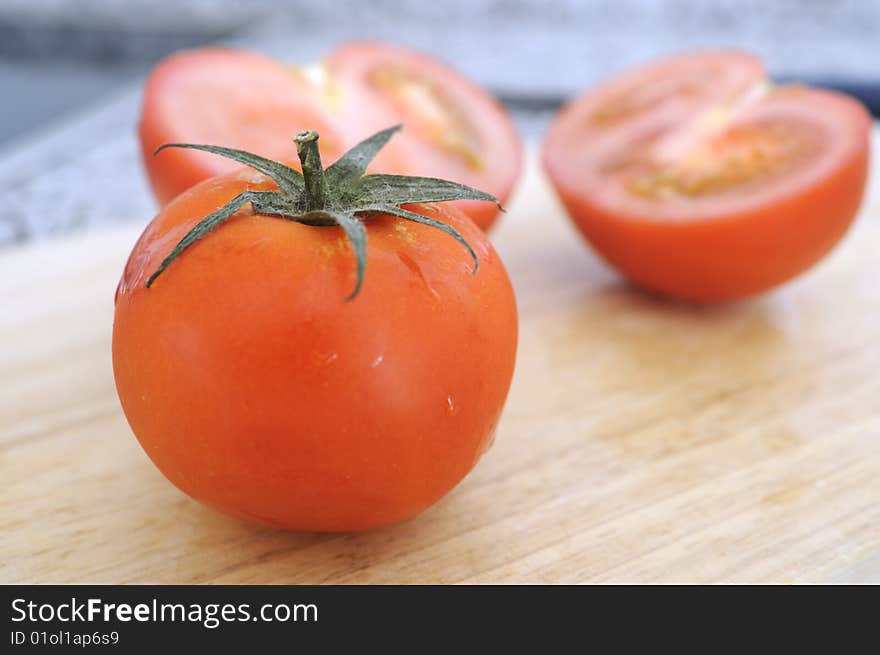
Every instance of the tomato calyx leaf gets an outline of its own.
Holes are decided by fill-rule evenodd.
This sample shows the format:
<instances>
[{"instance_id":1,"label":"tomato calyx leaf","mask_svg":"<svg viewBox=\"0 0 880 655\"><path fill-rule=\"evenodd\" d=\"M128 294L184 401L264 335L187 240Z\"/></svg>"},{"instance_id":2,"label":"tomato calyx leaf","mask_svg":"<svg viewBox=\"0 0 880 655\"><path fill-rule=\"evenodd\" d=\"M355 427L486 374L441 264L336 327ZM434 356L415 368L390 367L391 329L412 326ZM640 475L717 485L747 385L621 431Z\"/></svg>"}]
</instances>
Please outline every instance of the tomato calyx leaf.
<instances>
[{"instance_id":1,"label":"tomato calyx leaf","mask_svg":"<svg viewBox=\"0 0 880 655\"><path fill-rule=\"evenodd\" d=\"M494 196L463 184L437 178L384 174L366 174L366 168L388 141L402 126L397 125L374 134L353 147L328 168L323 168L318 147L318 133L311 130L298 133L294 138L303 173L286 165L245 151L217 146L179 143L162 145L154 154L169 148L189 148L220 155L251 167L273 180L279 186L277 191L244 191L201 220L181 239L146 282L148 289L165 269L190 246L221 225L249 202L255 214L277 216L311 226L338 226L343 230L354 252L356 261L356 285L347 300L355 298L361 290L366 266L366 221L382 213L438 229L455 238L467 251L473 261L473 275L479 269L479 260L472 246L455 228L443 222L401 207L406 204L467 200L489 201L504 209Z\"/></svg>"},{"instance_id":2,"label":"tomato calyx leaf","mask_svg":"<svg viewBox=\"0 0 880 655\"><path fill-rule=\"evenodd\" d=\"M303 175L298 171L279 162L262 157L246 151L218 146L182 143L169 143L161 146L154 151L153 156L157 155L164 150L170 148L179 148L199 150L225 157L246 165L264 174L277 183L282 192L292 195L302 193L304 186Z\"/></svg>"}]
</instances>

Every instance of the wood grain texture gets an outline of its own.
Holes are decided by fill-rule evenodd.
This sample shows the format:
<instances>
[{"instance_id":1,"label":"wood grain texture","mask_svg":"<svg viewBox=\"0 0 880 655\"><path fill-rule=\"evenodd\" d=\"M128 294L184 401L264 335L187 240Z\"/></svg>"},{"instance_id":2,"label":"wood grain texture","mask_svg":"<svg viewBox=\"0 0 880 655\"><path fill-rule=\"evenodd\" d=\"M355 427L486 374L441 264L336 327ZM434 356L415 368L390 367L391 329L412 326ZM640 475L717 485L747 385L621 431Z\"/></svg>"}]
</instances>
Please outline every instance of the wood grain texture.
<instances>
[{"instance_id":1,"label":"wood grain texture","mask_svg":"<svg viewBox=\"0 0 880 655\"><path fill-rule=\"evenodd\" d=\"M716 309L670 304L630 289L596 259L573 232L533 166L519 195L493 238L511 273L521 312L521 338L515 379L495 445L466 480L439 504L408 523L366 534L336 535L289 533L249 526L215 513L179 493L150 463L129 431L116 399L109 360L113 290L139 227L37 245L0 254L0 464L0 582L315 583L866 581L880 582L880 281L876 266L880 243L880 206L875 192L846 241L819 267L783 289L759 299Z\"/></svg>"}]
</instances>

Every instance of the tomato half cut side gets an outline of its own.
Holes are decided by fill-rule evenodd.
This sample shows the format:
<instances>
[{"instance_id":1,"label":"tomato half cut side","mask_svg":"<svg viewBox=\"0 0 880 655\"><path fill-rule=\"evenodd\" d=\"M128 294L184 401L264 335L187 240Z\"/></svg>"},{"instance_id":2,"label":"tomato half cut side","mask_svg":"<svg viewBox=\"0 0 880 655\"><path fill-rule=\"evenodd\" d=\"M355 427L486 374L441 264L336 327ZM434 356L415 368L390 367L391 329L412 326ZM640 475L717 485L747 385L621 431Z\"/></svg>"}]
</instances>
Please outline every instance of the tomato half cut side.
<instances>
[{"instance_id":1,"label":"tomato half cut side","mask_svg":"<svg viewBox=\"0 0 880 655\"><path fill-rule=\"evenodd\" d=\"M842 94L799 86L773 87L758 77L745 75L744 61L733 59L728 64L740 72L716 73L718 79L739 81L712 100L719 87L706 77L707 90L695 85L686 95L694 105L679 97L682 87L666 80L675 97L651 96L650 107L624 112L606 128L584 119L594 115L597 107L608 106L607 85L576 100L552 125L543 147L543 164L558 194L579 230L605 259L635 283L663 294L695 301L723 301L752 295L783 283L815 264L841 239L858 211L866 184L871 118L860 103ZM694 55L696 69L703 55Z\"/></svg>"},{"instance_id":2,"label":"tomato half cut side","mask_svg":"<svg viewBox=\"0 0 880 655\"><path fill-rule=\"evenodd\" d=\"M334 89L300 70L255 53L231 49L204 48L180 52L167 58L154 69L146 83L139 132L143 157L152 188L159 202L164 205L182 191L207 178L226 173L239 167L235 162L204 152L180 149L164 151L153 157L153 151L163 144L176 142L214 144L250 151L265 157L297 165L296 149L290 138L298 131L312 129L320 132L322 153L329 164L344 151L369 133L344 124L338 119ZM388 156L381 153L376 165L392 165L380 158Z\"/></svg>"},{"instance_id":3,"label":"tomato half cut side","mask_svg":"<svg viewBox=\"0 0 880 655\"><path fill-rule=\"evenodd\" d=\"M567 132L570 137L586 133L595 138L600 138L647 123L662 125L680 122L713 106L733 104L766 79L766 72L759 58L739 51L708 51L699 53L672 57L625 72L599 85L565 107L553 127L556 132Z\"/></svg>"},{"instance_id":4,"label":"tomato half cut side","mask_svg":"<svg viewBox=\"0 0 880 655\"><path fill-rule=\"evenodd\" d=\"M336 49L325 62L328 74L337 80L342 88L361 92L377 110L374 116L392 116L392 121L404 124L404 130L391 146L405 163L407 174L449 179L485 190L504 201L509 197L521 170L523 145L512 120L502 105L486 91L437 59L404 48L378 43L351 43ZM481 202L459 201L458 205L484 230L497 218L498 209ZM347 109L360 116L360 109L355 103L345 102ZM381 129L382 125L375 124L372 129Z\"/></svg>"}]
</instances>

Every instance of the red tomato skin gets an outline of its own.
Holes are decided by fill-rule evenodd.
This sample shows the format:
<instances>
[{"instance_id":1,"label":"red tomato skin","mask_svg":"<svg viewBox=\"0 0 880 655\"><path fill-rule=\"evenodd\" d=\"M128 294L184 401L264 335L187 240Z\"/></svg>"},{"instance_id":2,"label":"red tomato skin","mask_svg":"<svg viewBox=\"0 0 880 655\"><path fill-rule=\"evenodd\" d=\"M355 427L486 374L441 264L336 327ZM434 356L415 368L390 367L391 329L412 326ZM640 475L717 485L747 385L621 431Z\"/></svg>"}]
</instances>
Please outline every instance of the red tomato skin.
<instances>
[{"instance_id":1,"label":"red tomato skin","mask_svg":"<svg viewBox=\"0 0 880 655\"><path fill-rule=\"evenodd\" d=\"M470 257L454 239L433 229L385 216L369 221L366 275L360 295L346 303L354 284L354 256L338 227L309 227L275 217L255 216L246 208L187 250L147 289L143 283L177 241L198 220L245 188L272 188L252 175L234 174L203 182L177 197L150 223L134 248L117 290L113 331L113 363L118 394L132 430L153 462L182 491L214 508L247 521L288 529L340 532L371 529L410 518L440 499L468 473L491 442L513 373L517 337L516 305L505 268L482 232L466 216L439 206L412 206L458 228L481 258L479 273L470 275Z\"/></svg>"},{"instance_id":2,"label":"red tomato skin","mask_svg":"<svg viewBox=\"0 0 880 655\"><path fill-rule=\"evenodd\" d=\"M865 145L854 153L846 165L799 195L789 197L756 210L698 221L654 221L635 218L621 218L620 214L608 212L584 196L560 186L555 191L578 230L602 258L639 286L669 297L698 302L731 301L755 295L780 285L809 269L825 256L845 235L858 212L867 182L870 149Z\"/></svg>"}]
</instances>

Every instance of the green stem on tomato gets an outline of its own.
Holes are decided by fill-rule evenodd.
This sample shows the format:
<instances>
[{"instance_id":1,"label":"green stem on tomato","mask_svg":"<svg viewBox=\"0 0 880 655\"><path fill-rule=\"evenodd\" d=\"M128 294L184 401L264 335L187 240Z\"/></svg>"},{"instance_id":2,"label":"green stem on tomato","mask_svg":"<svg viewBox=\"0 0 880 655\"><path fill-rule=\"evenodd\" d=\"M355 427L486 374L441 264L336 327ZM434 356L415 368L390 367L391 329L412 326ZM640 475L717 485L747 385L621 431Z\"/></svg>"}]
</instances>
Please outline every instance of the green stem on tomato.
<instances>
[{"instance_id":1,"label":"green stem on tomato","mask_svg":"<svg viewBox=\"0 0 880 655\"><path fill-rule=\"evenodd\" d=\"M294 138L297 148L297 153L300 159L307 197L308 209L312 211L322 211L325 207L324 170L322 164L317 143L319 137L317 132L313 130L307 130L297 134Z\"/></svg>"},{"instance_id":2,"label":"green stem on tomato","mask_svg":"<svg viewBox=\"0 0 880 655\"><path fill-rule=\"evenodd\" d=\"M277 182L278 190L245 190L194 225L148 279L144 285L150 289L157 277L188 248L234 215L249 202L254 213L280 217L314 227L340 226L350 242L356 258L356 285L349 299L355 298L362 285L366 259L366 229L363 223L378 215L388 215L435 228L447 233L463 245L472 259L475 274L479 265L477 254L464 237L451 225L410 210L402 209L402 205L462 200L492 201L501 208L498 199L489 194L459 183L436 178L365 173L369 164L400 126L394 126L368 137L350 149L325 171L318 150L318 133L312 130L301 132L294 137L302 167L302 173L281 163L244 151L219 146L177 143L161 146L156 152L172 147L193 149L220 155L251 167Z\"/></svg>"}]
</instances>

